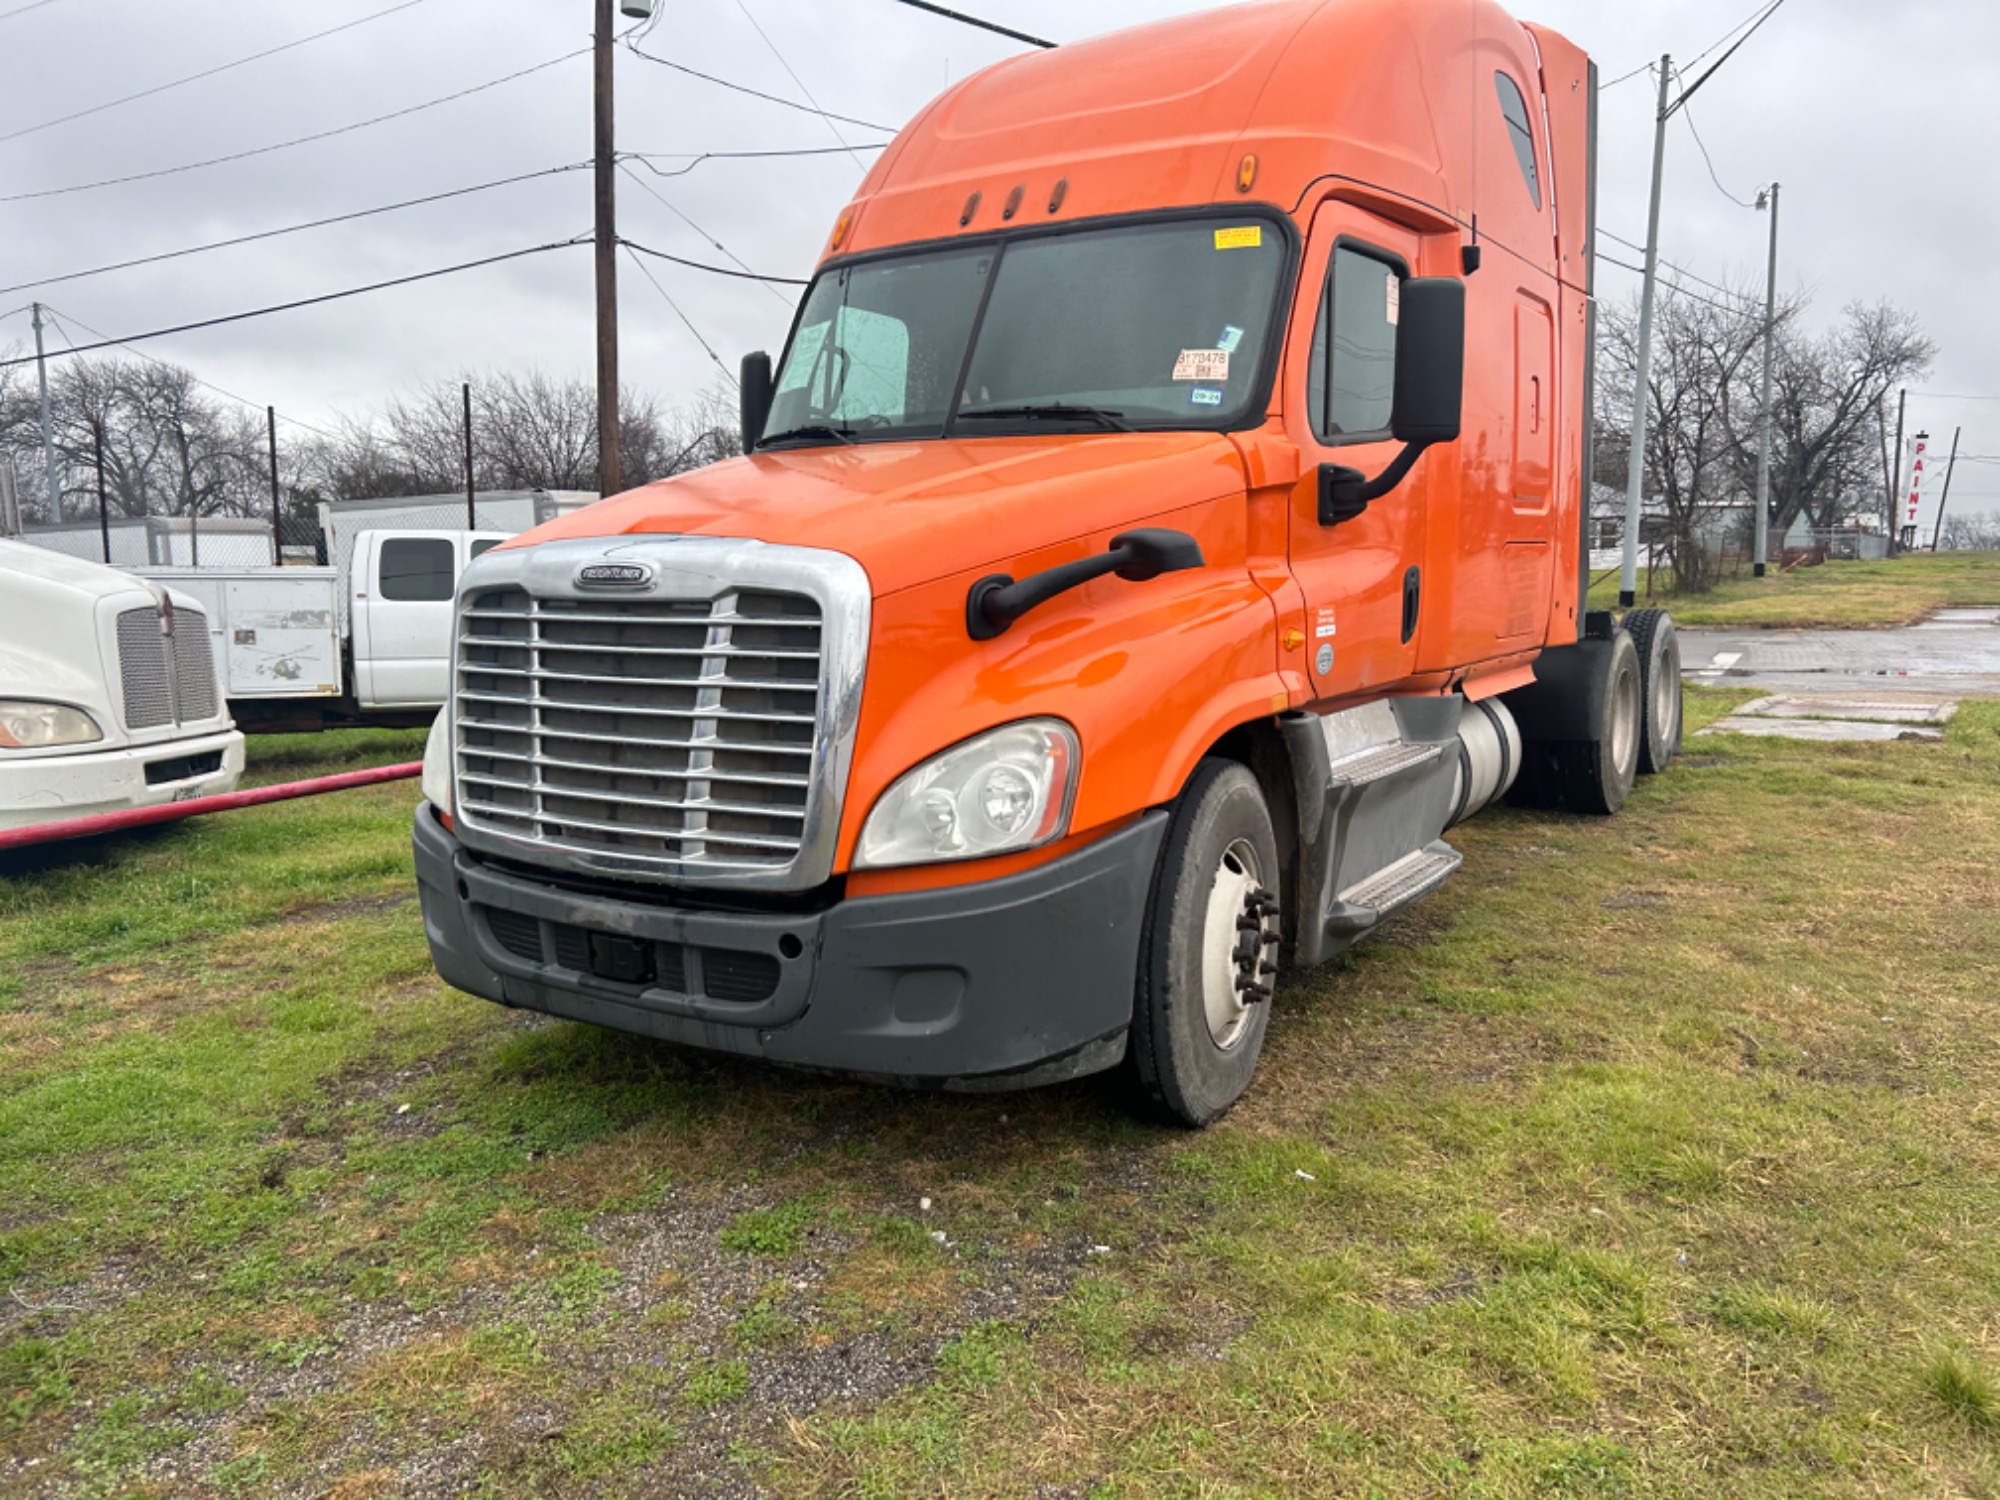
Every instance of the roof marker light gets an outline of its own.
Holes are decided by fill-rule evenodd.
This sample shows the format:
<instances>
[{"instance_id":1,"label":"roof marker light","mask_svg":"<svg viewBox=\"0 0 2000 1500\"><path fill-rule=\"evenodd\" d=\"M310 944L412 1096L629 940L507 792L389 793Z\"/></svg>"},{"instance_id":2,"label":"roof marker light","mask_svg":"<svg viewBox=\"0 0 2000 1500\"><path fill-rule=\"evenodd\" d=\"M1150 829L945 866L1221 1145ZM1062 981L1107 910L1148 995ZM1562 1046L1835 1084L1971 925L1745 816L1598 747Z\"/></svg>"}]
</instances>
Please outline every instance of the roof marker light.
<instances>
[{"instance_id":1,"label":"roof marker light","mask_svg":"<svg viewBox=\"0 0 2000 1500\"><path fill-rule=\"evenodd\" d=\"M854 215L853 210L849 209L842 214L836 225L831 242L831 249L838 251L844 243L851 227Z\"/></svg>"},{"instance_id":2,"label":"roof marker light","mask_svg":"<svg viewBox=\"0 0 2000 1500\"><path fill-rule=\"evenodd\" d=\"M1054 186L1048 205L1048 213L1053 214L1059 211L1065 199L1069 185L1067 179L1059 179Z\"/></svg>"},{"instance_id":3,"label":"roof marker light","mask_svg":"<svg viewBox=\"0 0 2000 1500\"><path fill-rule=\"evenodd\" d=\"M1010 192L1002 211L1003 220L1011 220L1018 212L1024 193L1024 186L1017 184Z\"/></svg>"},{"instance_id":4,"label":"roof marker light","mask_svg":"<svg viewBox=\"0 0 2000 1500\"><path fill-rule=\"evenodd\" d=\"M1248 193L1254 185L1257 178L1259 163L1255 153L1247 153L1240 161L1236 176L1236 186L1239 193Z\"/></svg>"},{"instance_id":5,"label":"roof marker light","mask_svg":"<svg viewBox=\"0 0 2000 1500\"><path fill-rule=\"evenodd\" d=\"M968 226L977 212L983 198L979 191L973 191L966 201L959 222L961 227Z\"/></svg>"}]
</instances>

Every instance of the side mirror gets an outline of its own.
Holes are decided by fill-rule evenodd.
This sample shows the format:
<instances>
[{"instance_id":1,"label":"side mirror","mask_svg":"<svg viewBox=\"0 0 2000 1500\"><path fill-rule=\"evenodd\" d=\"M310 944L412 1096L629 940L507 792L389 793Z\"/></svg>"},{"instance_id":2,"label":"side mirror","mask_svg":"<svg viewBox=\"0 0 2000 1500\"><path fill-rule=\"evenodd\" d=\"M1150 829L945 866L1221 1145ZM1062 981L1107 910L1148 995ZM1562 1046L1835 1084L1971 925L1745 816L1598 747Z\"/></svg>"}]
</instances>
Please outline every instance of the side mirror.
<instances>
[{"instance_id":1,"label":"side mirror","mask_svg":"<svg viewBox=\"0 0 2000 1500\"><path fill-rule=\"evenodd\" d=\"M740 395L739 408L742 446L745 453L751 452L765 429L774 397L774 379L771 359L768 353L760 351L744 355L740 368Z\"/></svg>"},{"instance_id":2,"label":"side mirror","mask_svg":"<svg viewBox=\"0 0 2000 1500\"><path fill-rule=\"evenodd\" d=\"M1465 285L1458 278L1412 278L1402 282L1396 346L1396 367L1390 424L1392 437L1404 444L1402 452L1372 481L1359 471L1343 465L1323 464L1319 472L1319 522L1326 527L1351 519L1402 481L1423 451L1434 443L1457 440L1461 430L1464 383Z\"/></svg>"},{"instance_id":3,"label":"side mirror","mask_svg":"<svg viewBox=\"0 0 2000 1500\"><path fill-rule=\"evenodd\" d=\"M1465 283L1455 277L1407 279L1402 285L1391 421L1392 435L1401 442L1424 444L1456 440L1460 436L1464 383Z\"/></svg>"}]
</instances>

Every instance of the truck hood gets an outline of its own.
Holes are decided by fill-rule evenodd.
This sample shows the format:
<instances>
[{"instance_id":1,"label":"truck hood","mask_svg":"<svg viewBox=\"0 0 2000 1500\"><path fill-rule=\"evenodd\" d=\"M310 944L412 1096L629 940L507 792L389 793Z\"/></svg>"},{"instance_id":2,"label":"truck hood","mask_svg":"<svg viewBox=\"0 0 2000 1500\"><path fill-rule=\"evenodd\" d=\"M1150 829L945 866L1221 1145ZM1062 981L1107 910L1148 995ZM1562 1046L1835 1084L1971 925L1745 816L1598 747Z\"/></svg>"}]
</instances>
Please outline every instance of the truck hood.
<instances>
[{"instance_id":1,"label":"truck hood","mask_svg":"<svg viewBox=\"0 0 2000 1500\"><path fill-rule=\"evenodd\" d=\"M1245 477L1237 449L1221 434L1179 432L884 442L763 452L645 486L537 527L506 546L560 539L675 534L739 538L840 551L862 563L877 596L1017 557L1082 535L1142 523L1146 518L1244 491Z\"/></svg>"}]
</instances>

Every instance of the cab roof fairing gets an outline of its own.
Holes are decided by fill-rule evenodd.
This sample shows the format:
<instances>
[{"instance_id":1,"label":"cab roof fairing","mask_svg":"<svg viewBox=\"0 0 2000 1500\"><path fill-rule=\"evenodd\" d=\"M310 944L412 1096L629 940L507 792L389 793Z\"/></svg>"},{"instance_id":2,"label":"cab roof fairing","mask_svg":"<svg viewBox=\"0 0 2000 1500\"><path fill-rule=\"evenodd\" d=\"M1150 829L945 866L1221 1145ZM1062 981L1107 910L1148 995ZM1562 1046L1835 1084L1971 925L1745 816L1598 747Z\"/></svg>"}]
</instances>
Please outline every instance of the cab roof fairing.
<instances>
[{"instance_id":1,"label":"cab roof fairing","mask_svg":"<svg viewBox=\"0 0 2000 1500\"><path fill-rule=\"evenodd\" d=\"M1489 137L1499 123L1491 86L1480 88L1480 64L1509 64L1532 94L1540 81L1535 47L1526 29L1490 0L1253 0L1008 59L967 77L932 101L898 136L867 176L849 210L848 232L827 254L846 254L967 234L1248 197L1293 209L1315 181L1345 177L1470 224L1480 180L1500 166ZM1236 168L1247 151L1260 158L1251 194L1236 192ZM1023 190L1018 213L1003 221L1005 200L1017 185ZM1058 211L1048 210L1055 184L1069 183ZM974 192L981 198L970 224L959 223Z\"/></svg>"}]
</instances>

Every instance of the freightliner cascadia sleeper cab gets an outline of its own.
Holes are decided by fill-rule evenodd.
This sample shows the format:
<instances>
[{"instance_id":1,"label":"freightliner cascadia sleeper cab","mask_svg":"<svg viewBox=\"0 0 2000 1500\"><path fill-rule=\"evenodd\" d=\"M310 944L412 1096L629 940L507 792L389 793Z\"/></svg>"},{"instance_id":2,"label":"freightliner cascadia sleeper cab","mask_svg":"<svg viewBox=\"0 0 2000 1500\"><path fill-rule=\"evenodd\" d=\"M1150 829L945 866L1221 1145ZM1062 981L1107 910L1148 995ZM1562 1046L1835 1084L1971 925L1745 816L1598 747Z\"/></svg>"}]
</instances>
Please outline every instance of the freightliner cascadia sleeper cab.
<instances>
[{"instance_id":1,"label":"freightliner cascadia sleeper cab","mask_svg":"<svg viewBox=\"0 0 2000 1500\"><path fill-rule=\"evenodd\" d=\"M1217 9L1003 62L947 90L898 135L835 224L780 361L744 360L745 457L649 486L531 531L473 563L458 588L453 700L434 731L414 843L431 951L449 982L488 999L692 1045L920 1086L1006 1089L1129 1064L1165 1112L1199 1125L1231 1105L1255 1069L1279 966L1316 964L1444 881L1460 861L1442 835L1495 798L1608 814L1678 746L1681 690L1671 623L1660 613L1587 617L1582 606L1592 299L1593 68L1578 48L1481 0L1272 0Z\"/></svg>"}]
</instances>

